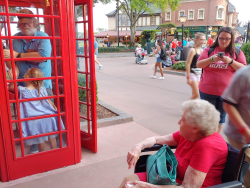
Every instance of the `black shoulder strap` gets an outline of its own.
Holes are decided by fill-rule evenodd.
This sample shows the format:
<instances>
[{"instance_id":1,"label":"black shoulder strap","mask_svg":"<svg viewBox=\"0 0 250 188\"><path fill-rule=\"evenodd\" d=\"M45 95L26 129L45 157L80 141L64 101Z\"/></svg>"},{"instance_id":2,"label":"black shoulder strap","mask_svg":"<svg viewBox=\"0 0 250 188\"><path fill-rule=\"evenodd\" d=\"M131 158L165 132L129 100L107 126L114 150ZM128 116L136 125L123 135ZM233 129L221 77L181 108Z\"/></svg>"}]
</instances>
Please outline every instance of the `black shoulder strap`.
<instances>
[{"instance_id":1,"label":"black shoulder strap","mask_svg":"<svg viewBox=\"0 0 250 188\"><path fill-rule=\"evenodd\" d=\"M236 60L237 60L240 53L240 49L239 48L235 48Z\"/></svg>"},{"instance_id":2,"label":"black shoulder strap","mask_svg":"<svg viewBox=\"0 0 250 188\"><path fill-rule=\"evenodd\" d=\"M211 48L210 46L208 53L208 58L211 54L215 49L216 48Z\"/></svg>"}]
</instances>

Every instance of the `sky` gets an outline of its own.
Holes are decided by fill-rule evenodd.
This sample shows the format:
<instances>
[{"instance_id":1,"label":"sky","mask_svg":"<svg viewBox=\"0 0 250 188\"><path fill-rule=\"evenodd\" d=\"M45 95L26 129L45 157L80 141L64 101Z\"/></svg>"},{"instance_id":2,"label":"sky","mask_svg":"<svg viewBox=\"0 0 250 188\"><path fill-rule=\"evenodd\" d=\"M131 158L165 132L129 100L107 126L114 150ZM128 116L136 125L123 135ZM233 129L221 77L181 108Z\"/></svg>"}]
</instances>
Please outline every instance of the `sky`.
<instances>
[{"instance_id":1,"label":"sky","mask_svg":"<svg viewBox=\"0 0 250 188\"><path fill-rule=\"evenodd\" d=\"M97 31L96 28L104 28L108 29L108 19L106 15L107 14L112 11L115 10L116 6L116 4L114 1L113 3L106 5L104 5L100 3L96 4L93 10L94 16L94 30ZM236 11L239 12L239 20L241 21L248 22L249 19L250 21L250 15L249 11L250 5L250 0L230 0L231 3L236 7Z\"/></svg>"}]
</instances>

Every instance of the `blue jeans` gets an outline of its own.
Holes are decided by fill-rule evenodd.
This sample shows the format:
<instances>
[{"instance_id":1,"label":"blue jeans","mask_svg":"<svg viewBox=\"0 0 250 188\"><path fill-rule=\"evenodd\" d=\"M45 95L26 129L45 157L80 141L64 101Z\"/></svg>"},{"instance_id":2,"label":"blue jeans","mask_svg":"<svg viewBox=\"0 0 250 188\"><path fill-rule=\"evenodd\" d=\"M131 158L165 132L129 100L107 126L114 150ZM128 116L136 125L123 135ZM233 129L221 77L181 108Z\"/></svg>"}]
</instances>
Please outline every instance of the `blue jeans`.
<instances>
[{"instance_id":1,"label":"blue jeans","mask_svg":"<svg viewBox=\"0 0 250 188\"><path fill-rule=\"evenodd\" d=\"M199 90L200 94L200 98L209 102L214 105L216 109L220 112L220 120L219 124L221 124L225 123L226 112L224 111L223 106L223 101L222 101L220 96L216 95L212 95L204 93L200 91Z\"/></svg>"}]
</instances>

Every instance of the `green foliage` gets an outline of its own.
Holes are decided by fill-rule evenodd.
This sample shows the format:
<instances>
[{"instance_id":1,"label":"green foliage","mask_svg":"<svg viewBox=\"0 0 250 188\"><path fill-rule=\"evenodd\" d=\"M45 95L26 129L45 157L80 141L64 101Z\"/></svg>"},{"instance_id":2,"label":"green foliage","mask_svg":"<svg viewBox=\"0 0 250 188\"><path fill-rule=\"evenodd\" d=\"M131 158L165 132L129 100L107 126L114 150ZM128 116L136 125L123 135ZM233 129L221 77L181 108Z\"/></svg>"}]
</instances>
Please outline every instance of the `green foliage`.
<instances>
[{"instance_id":1,"label":"green foliage","mask_svg":"<svg viewBox=\"0 0 250 188\"><path fill-rule=\"evenodd\" d=\"M146 42L149 42L152 37L154 40L156 32L158 32L161 30L143 30L141 34L141 45L144 46L145 46Z\"/></svg>"},{"instance_id":2,"label":"green foliage","mask_svg":"<svg viewBox=\"0 0 250 188\"><path fill-rule=\"evenodd\" d=\"M99 47L98 49L98 53L106 53L117 52L121 52L121 48L115 47Z\"/></svg>"},{"instance_id":3,"label":"green foliage","mask_svg":"<svg viewBox=\"0 0 250 188\"><path fill-rule=\"evenodd\" d=\"M80 86L86 88L86 76L87 75L83 74L78 73L78 86ZM78 93L79 95L79 101L86 102L87 104L87 95L86 90L82 89L79 89ZM96 84L96 101L98 101L98 90L97 81ZM89 91L89 100L91 97L91 95ZM89 78L89 86L90 84L90 76Z\"/></svg>"},{"instance_id":4,"label":"green foliage","mask_svg":"<svg viewBox=\"0 0 250 188\"><path fill-rule=\"evenodd\" d=\"M163 24L159 25L157 29L164 30L164 32L169 33L171 32L171 28L176 28L176 25L170 22L171 23Z\"/></svg>"},{"instance_id":5,"label":"green foliage","mask_svg":"<svg viewBox=\"0 0 250 188\"><path fill-rule=\"evenodd\" d=\"M246 58L247 64L250 64L250 43L248 42L249 43L245 43L241 48L241 49L244 54Z\"/></svg>"},{"instance_id":6,"label":"green foliage","mask_svg":"<svg viewBox=\"0 0 250 188\"><path fill-rule=\"evenodd\" d=\"M172 66L172 69L177 70L186 70L186 66L184 61L182 62L177 63Z\"/></svg>"},{"instance_id":7,"label":"green foliage","mask_svg":"<svg viewBox=\"0 0 250 188\"><path fill-rule=\"evenodd\" d=\"M131 45L131 41L129 40L126 41L125 39L122 43L123 45L127 45L125 44L130 45Z\"/></svg>"},{"instance_id":8,"label":"green foliage","mask_svg":"<svg viewBox=\"0 0 250 188\"><path fill-rule=\"evenodd\" d=\"M185 30L185 28L183 31L185 36L187 36L188 38L189 34L189 30ZM182 30L183 29L181 29L177 30L178 34L180 32L181 34Z\"/></svg>"}]
</instances>

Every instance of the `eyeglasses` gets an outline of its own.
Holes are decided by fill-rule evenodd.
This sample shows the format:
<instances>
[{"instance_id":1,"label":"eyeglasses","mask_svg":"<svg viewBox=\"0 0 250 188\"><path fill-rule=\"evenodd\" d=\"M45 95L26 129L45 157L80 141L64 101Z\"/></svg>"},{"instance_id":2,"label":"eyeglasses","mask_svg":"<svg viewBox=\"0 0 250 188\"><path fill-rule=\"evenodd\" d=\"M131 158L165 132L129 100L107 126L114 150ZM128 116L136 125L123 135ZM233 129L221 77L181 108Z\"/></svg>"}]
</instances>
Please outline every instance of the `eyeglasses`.
<instances>
[{"instance_id":1,"label":"eyeglasses","mask_svg":"<svg viewBox=\"0 0 250 188\"><path fill-rule=\"evenodd\" d=\"M34 22L32 21L29 23L18 23L18 27L24 27L25 25L29 25L29 26Z\"/></svg>"},{"instance_id":2,"label":"eyeglasses","mask_svg":"<svg viewBox=\"0 0 250 188\"><path fill-rule=\"evenodd\" d=\"M226 41L230 41L232 39L230 38L221 38L220 36L219 40L224 41L225 40Z\"/></svg>"}]
</instances>

